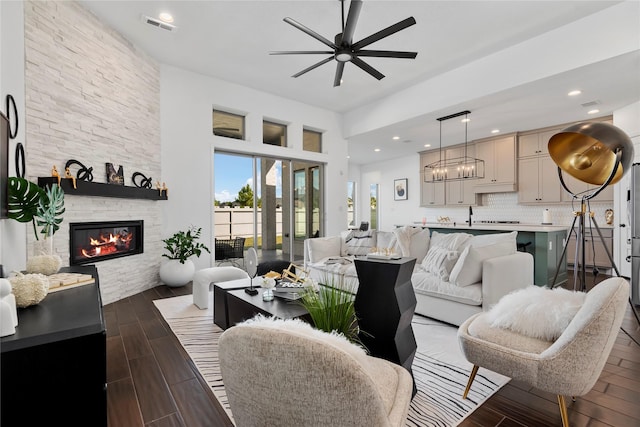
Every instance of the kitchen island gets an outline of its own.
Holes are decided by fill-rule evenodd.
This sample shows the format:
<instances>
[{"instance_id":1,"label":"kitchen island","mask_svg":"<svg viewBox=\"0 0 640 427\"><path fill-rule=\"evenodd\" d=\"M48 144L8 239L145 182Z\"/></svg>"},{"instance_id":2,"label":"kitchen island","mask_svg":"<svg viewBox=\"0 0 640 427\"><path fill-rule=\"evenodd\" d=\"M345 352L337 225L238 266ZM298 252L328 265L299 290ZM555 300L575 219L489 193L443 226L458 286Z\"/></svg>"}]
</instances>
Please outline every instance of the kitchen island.
<instances>
[{"instance_id":1,"label":"kitchen island","mask_svg":"<svg viewBox=\"0 0 640 427\"><path fill-rule=\"evenodd\" d=\"M475 235L488 234L499 232L506 233L514 231L518 231L517 240L518 247L527 252L532 254L534 258L534 283L539 286L552 286L555 273L570 226L563 226L511 223L474 223L471 227L465 223L445 222L423 223L419 222L410 225L416 227L427 228L431 231L437 231L443 233L463 232ZM558 272L556 284L564 283L567 279L567 260L566 255Z\"/></svg>"}]
</instances>

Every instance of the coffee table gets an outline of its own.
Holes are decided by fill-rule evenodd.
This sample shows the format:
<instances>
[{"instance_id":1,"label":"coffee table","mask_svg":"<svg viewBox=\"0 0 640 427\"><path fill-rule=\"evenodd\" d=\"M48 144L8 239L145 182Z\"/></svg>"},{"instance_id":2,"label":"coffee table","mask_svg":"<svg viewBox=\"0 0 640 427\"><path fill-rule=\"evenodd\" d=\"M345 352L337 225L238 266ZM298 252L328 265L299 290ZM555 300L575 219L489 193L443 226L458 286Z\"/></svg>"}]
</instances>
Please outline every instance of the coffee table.
<instances>
[{"instance_id":1,"label":"coffee table","mask_svg":"<svg viewBox=\"0 0 640 427\"><path fill-rule=\"evenodd\" d=\"M259 289L258 295L249 295L244 291L249 285L249 279L242 279L228 282L223 282L214 284L214 323L225 329L245 320L252 318L257 314L262 314L266 316L272 316L283 319L301 318L301 319L311 323L311 317L305 308L298 302L275 297L272 301L263 301L262 296L263 289Z\"/></svg>"}]
</instances>

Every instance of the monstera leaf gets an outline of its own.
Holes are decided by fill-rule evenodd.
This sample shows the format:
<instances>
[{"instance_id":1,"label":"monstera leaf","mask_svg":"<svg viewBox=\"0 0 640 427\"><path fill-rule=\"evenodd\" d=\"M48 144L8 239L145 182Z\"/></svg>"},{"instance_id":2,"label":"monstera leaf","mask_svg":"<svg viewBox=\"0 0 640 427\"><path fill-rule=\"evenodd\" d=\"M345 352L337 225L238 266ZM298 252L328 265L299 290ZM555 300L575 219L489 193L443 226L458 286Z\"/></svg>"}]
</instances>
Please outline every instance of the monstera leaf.
<instances>
[{"instance_id":1,"label":"monstera leaf","mask_svg":"<svg viewBox=\"0 0 640 427\"><path fill-rule=\"evenodd\" d=\"M20 222L32 222L37 215L37 211L39 203L42 198L46 198L46 193L41 187L23 178L13 177L9 177L8 182L8 217L16 220Z\"/></svg>"},{"instance_id":2,"label":"monstera leaf","mask_svg":"<svg viewBox=\"0 0 640 427\"><path fill-rule=\"evenodd\" d=\"M64 192L61 187L56 184L54 184L47 188L45 197L40 197L37 209L37 217L36 222L38 226L42 226L41 233L45 235L45 237L52 236L58 229L63 220L62 216L65 211L64 204Z\"/></svg>"},{"instance_id":3,"label":"monstera leaf","mask_svg":"<svg viewBox=\"0 0 640 427\"><path fill-rule=\"evenodd\" d=\"M10 177L8 181L8 217L16 220L20 222L32 222L36 239L38 239L38 234L36 230L36 224L42 227L41 233L47 236L51 236L59 229L59 225L62 221L62 215L65 211L64 204L64 192L56 183L46 189L46 191L34 183L22 178Z\"/></svg>"}]
</instances>

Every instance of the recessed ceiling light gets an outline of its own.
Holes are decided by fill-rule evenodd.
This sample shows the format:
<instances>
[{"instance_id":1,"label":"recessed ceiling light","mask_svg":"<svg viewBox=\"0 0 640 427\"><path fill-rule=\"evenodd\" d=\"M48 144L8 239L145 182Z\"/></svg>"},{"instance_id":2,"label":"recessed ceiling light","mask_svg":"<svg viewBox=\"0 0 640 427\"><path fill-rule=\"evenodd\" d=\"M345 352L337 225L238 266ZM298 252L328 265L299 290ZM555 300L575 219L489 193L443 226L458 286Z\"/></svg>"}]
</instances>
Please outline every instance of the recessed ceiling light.
<instances>
[{"instance_id":1,"label":"recessed ceiling light","mask_svg":"<svg viewBox=\"0 0 640 427\"><path fill-rule=\"evenodd\" d=\"M495 129L491 130L492 135L493 134L498 133L501 131L498 129Z\"/></svg>"},{"instance_id":2,"label":"recessed ceiling light","mask_svg":"<svg viewBox=\"0 0 640 427\"><path fill-rule=\"evenodd\" d=\"M466 123L466 122L470 122L471 119L467 118L463 118L462 120L461 118L461 122Z\"/></svg>"},{"instance_id":3,"label":"recessed ceiling light","mask_svg":"<svg viewBox=\"0 0 640 427\"><path fill-rule=\"evenodd\" d=\"M393 136L392 139L394 140L398 140L401 138L398 136Z\"/></svg>"},{"instance_id":4,"label":"recessed ceiling light","mask_svg":"<svg viewBox=\"0 0 640 427\"><path fill-rule=\"evenodd\" d=\"M589 114L595 114L600 112L600 110L598 109L594 109L590 110L586 113Z\"/></svg>"},{"instance_id":5,"label":"recessed ceiling light","mask_svg":"<svg viewBox=\"0 0 640 427\"><path fill-rule=\"evenodd\" d=\"M163 12L159 14L159 19L163 21L163 22L172 23L174 20L173 16L169 13L167 12Z\"/></svg>"},{"instance_id":6,"label":"recessed ceiling light","mask_svg":"<svg viewBox=\"0 0 640 427\"><path fill-rule=\"evenodd\" d=\"M375 152L379 152L382 150L378 148L375 148L374 150Z\"/></svg>"},{"instance_id":7,"label":"recessed ceiling light","mask_svg":"<svg viewBox=\"0 0 640 427\"><path fill-rule=\"evenodd\" d=\"M351 156L347 155L347 159L350 159L350 157Z\"/></svg>"},{"instance_id":8,"label":"recessed ceiling light","mask_svg":"<svg viewBox=\"0 0 640 427\"><path fill-rule=\"evenodd\" d=\"M430 145L432 144L425 144L424 147L428 147L427 148L432 146Z\"/></svg>"},{"instance_id":9,"label":"recessed ceiling light","mask_svg":"<svg viewBox=\"0 0 640 427\"><path fill-rule=\"evenodd\" d=\"M581 90L573 90L568 93L568 96L576 96L582 93Z\"/></svg>"}]
</instances>

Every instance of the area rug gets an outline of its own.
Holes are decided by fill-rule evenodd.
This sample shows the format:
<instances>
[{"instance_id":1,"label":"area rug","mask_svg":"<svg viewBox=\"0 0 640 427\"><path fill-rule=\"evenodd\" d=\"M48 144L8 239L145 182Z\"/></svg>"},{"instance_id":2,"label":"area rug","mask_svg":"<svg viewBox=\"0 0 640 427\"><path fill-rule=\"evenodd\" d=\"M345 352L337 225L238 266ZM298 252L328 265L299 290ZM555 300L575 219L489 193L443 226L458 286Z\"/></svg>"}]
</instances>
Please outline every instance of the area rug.
<instances>
[{"instance_id":1,"label":"area rug","mask_svg":"<svg viewBox=\"0 0 640 427\"><path fill-rule=\"evenodd\" d=\"M413 364L413 373L418 391L410 406L407 426L435 426L439 427L456 426L493 394L508 382L509 378L483 369L479 370L467 399L461 398L472 366L466 361L459 348L456 336L457 328L420 316L414 316L412 324L418 347ZM186 295L165 299L155 300L154 303L181 343L229 416L233 420L224 388L217 356L219 336L223 331L213 323L213 309L201 310L194 306L192 296Z\"/></svg>"}]
</instances>

